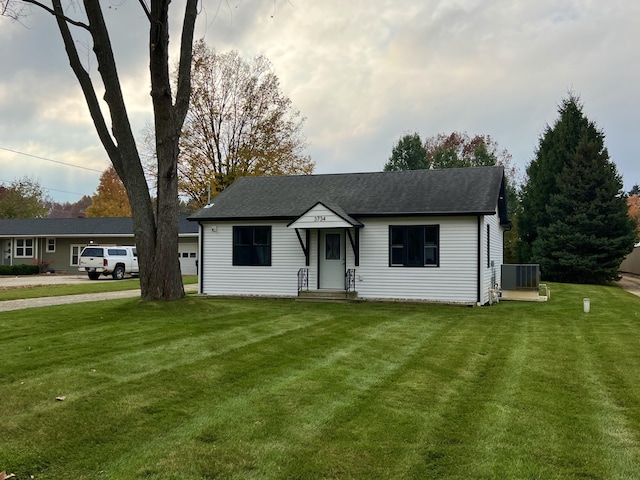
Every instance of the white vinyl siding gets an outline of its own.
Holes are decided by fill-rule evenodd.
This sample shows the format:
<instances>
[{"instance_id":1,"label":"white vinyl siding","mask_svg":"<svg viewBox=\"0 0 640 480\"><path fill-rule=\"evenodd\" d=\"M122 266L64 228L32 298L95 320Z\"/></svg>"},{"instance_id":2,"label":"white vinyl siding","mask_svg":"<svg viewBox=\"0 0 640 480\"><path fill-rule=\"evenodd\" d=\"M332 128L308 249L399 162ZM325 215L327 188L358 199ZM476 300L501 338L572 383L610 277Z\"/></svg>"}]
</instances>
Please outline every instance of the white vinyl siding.
<instances>
[{"instance_id":1,"label":"white vinyl siding","mask_svg":"<svg viewBox=\"0 0 640 480\"><path fill-rule=\"evenodd\" d=\"M356 268L356 289L360 298L412 299L458 303L475 303L477 295L477 217L408 217L400 218L365 219L365 226L360 233L360 267L354 267L352 256L348 258L347 268ZM439 268L406 268L389 266L389 225L427 225L440 225L439 252Z\"/></svg>"},{"instance_id":2,"label":"white vinyl siding","mask_svg":"<svg viewBox=\"0 0 640 480\"><path fill-rule=\"evenodd\" d=\"M202 292L213 295L248 295L297 296L297 273L299 268L305 267L305 257L294 230L286 227L287 222L227 222L203 223L202 228L203 253ZM259 225L271 226L271 266L232 266L233 236L233 226L261 226ZM310 285L312 280L310 272Z\"/></svg>"},{"instance_id":3,"label":"white vinyl siding","mask_svg":"<svg viewBox=\"0 0 640 480\"><path fill-rule=\"evenodd\" d=\"M360 229L360 265L355 267L355 256L349 237L345 234L346 269L355 269L355 288L361 299L401 299L470 304L478 303L478 282L480 281L481 304L487 302L493 268L499 272L502 261L502 231L496 214L480 218L480 258L478 258L478 217L403 217L358 219L366 225ZM305 257L294 229L285 227L288 222L217 222L202 223L201 230L203 250L202 269L200 277L202 293L213 295L242 295L297 296L297 273L300 268L309 268L309 290L318 289L318 229L310 230L309 266L305 266ZM389 225L439 225L439 266L426 268L389 266ZM233 226L253 226L269 224L272 228L271 266L232 266ZM490 225L490 246L494 268L487 267L486 224ZM306 242L306 231L299 229L301 239ZM349 228L351 235L355 242L355 229ZM481 278L477 279L479 264Z\"/></svg>"},{"instance_id":4,"label":"white vinyl siding","mask_svg":"<svg viewBox=\"0 0 640 480\"><path fill-rule=\"evenodd\" d=\"M500 283L500 276L501 266L503 262L503 233L504 229L499 225L499 216L496 211L496 215L483 216L482 228L483 230L481 250L482 255L481 270L482 275L481 288L481 304L489 302L489 290L493 288L493 283ZM490 237L489 244L489 264L487 267L487 244L487 237L486 233L487 225L489 226Z\"/></svg>"}]
</instances>

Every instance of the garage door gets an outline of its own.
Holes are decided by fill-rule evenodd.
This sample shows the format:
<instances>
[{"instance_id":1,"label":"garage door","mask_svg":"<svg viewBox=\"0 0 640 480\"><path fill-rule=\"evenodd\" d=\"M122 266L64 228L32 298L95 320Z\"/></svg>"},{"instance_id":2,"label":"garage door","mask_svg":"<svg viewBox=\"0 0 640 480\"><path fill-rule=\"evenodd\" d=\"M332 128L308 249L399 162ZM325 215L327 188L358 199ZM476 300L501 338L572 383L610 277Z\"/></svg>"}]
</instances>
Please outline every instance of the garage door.
<instances>
[{"instance_id":1,"label":"garage door","mask_svg":"<svg viewBox=\"0 0 640 480\"><path fill-rule=\"evenodd\" d=\"M197 275L197 244L179 244L179 256L181 271L183 275Z\"/></svg>"}]
</instances>

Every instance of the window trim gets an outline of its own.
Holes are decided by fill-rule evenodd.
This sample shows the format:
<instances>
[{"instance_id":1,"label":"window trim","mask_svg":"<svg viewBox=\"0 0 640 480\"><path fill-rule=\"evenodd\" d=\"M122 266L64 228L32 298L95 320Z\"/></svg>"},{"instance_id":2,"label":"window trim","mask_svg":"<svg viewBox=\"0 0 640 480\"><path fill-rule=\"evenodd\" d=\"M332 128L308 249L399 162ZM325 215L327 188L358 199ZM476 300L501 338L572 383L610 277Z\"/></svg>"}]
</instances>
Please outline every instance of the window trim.
<instances>
[{"instance_id":1,"label":"window trim","mask_svg":"<svg viewBox=\"0 0 640 480\"><path fill-rule=\"evenodd\" d=\"M80 256L81 253L83 248L87 246L86 244L71 244L70 247L70 256L69 260L70 262L69 266L79 266L79 262ZM74 257L74 248L77 248L76 260L75 264L73 261Z\"/></svg>"},{"instance_id":2,"label":"window trim","mask_svg":"<svg viewBox=\"0 0 640 480\"><path fill-rule=\"evenodd\" d=\"M389 267L412 268L440 268L440 224L422 224L420 225L389 225L389 253L388 263ZM409 253L409 234L411 229L415 235L417 229L421 229L420 233L421 239L421 246L419 250L420 263L411 263L408 257ZM435 262L431 263L426 263L425 256L427 249L435 249ZM395 229L402 229L402 244L398 243L393 243ZM393 263L394 251L401 251L403 263ZM435 244L427 244L427 234L428 230L433 236L434 232L436 239Z\"/></svg>"},{"instance_id":3,"label":"window trim","mask_svg":"<svg viewBox=\"0 0 640 480\"><path fill-rule=\"evenodd\" d=\"M31 237L32 238L16 238L14 242L14 258L35 258L35 245L36 247L35 239ZM18 251L19 249L23 251L23 253L19 255ZM30 248L31 254L26 253ZM26 242L30 242L31 242L30 246L27 245ZM22 245L19 244L22 243Z\"/></svg>"},{"instance_id":4,"label":"window trim","mask_svg":"<svg viewBox=\"0 0 640 480\"><path fill-rule=\"evenodd\" d=\"M55 237L47 237L45 240L46 243L45 248L46 253L55 253L56 251L57 242ZM49 247L52 246L52 248Z\"/></svg>"},{"instance_id":5,"label":"window trim","mask_svg":"<svg viewBox=\"0 0 640 480\"><path fill-rule=\"evenodd\" d=\"M234 225L232 229L232 266L269 267L272 265L272 225ZM246 244L236 243L237 233L241 229L250 230L250 235L252 239L250 244ZM267 238L265 243L260 243L256 241L256 233L257 229L266 229ZM246 262L240 260L244 258L240 255L239 248L249 249L248 261ZM258 261L259 257L258 248L265 249L266 246L266 260L262 262Z\"/></svg>"}]
</instances>

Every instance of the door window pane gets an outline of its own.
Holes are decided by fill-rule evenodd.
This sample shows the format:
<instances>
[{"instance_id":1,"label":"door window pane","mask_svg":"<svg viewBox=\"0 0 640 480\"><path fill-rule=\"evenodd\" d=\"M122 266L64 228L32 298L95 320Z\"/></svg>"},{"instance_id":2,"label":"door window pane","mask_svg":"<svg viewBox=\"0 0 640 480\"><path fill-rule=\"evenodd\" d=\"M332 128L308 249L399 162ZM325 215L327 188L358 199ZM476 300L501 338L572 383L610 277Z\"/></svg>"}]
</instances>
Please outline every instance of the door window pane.
<instances>
[{"instance_id":1,"label":"door window pane","mask_svg":"<svg viewBox=\"0 0 640 480\"><path fill-rule=\"evenodd\" d=\"M340 241L341 235L336 233L326 233L325 236L325 258L328 260L340 260L341 256Z\"/></svg>"}]
</instances>

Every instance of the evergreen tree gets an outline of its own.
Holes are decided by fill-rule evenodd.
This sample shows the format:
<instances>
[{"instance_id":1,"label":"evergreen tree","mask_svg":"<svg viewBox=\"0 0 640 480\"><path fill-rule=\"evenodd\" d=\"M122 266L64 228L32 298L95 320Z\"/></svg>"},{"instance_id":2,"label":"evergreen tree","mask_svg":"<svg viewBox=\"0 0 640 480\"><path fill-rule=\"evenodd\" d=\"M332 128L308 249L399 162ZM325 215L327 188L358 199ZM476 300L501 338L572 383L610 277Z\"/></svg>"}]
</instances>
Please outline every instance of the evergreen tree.
<instances>
[{"instance_id":1,"label":"evergreen tree","mask_svg":"<svg viewBox=\"0 0 640 480\"><path fill-rule=\"evenodd\" d=\"M593 134L598 132L596 128L583 114L579 99L571 94L558 109L559 118L553 127L547 126L543 135L540 139L535 158L526 169L527 178L522 189L522 214L519 220L519 231L520 235L519 250L520 261L524 263L534 262L532 246L538 235L539 229L548 226L551 218L547 212L546 207L551 197L558 192L557 179L563 170L569 158L575 153L582 130L591 128Z\"/></svg>"},{"instance_id":2,"label":"evergreen tree","mask_svg":"<svg viewBox=\"0 0 640 480\"><path fill-rule=\"evenodd\" d=\"M426 169L430 167L427 161L427 152L418 133L404 135L398 142L397 145L393 147L391 156L384 166L384 171L394 171L413 170Z\"/></svg>"},{"instance_id":3,"label":"evergreen tree","mask_svg":"<svg viewBox=\"0 0 640 480\"><path fill-rule=\"evenodd\" d=\"M622 180L604 145L604 134L584 116L579 100L572 95L564 101L559 111L560 117L553 128L548 128L540 142L536 159L532 161L527 170L529 178L523 190L523 212L520 225L522 238L529 248L530 260L540 264L543 276L550 280L578 283L602 283L615 278L620 263L633 247L634 227L627 214L627 207L622 192Z\"/></svg>"}]
</instances>

